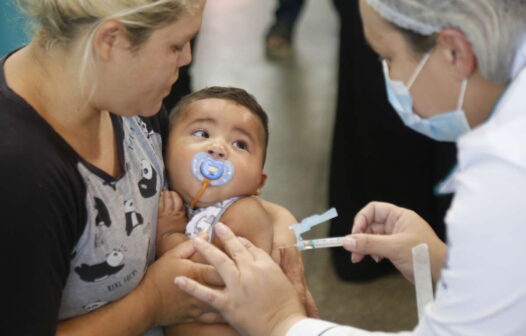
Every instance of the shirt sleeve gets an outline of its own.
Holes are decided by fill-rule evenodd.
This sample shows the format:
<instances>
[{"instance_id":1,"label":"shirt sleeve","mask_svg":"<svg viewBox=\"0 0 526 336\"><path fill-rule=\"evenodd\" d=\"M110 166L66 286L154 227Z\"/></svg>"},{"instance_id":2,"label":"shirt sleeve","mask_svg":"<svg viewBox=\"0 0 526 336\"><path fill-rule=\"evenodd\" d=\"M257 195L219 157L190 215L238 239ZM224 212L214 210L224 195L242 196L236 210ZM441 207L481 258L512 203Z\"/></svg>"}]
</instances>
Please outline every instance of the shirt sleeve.
<instances>
[{"instance_id":1,"label":"shirt sleeve","mask_svg":"<svg viewBox=\"0 0 526 336\"><path fill-rule=\"evenodd\" d=\"M41 143L30 151L15 144L6 150L5 146L0 149L2 160L0 167L0 174L3 178L0 196L2 215L0 227L0 257L2 261L2 273L0 284L3 290L2 299L3 310L2 319L7 322L0 325L0 335L54 335L57 323L62 291L69 271L69 263L73 248L80 234L84 206L79 200L81 186L72 174L73 170L66 167L52 158Z\"/></svg>"},{"instance_id":2,"label":"shirt sleeve","mask_svg":"<svg viewBox=\"0 0 526 336\"><path fill-rule=\"evenodd\" d=\"M371 332L348 326L344 326L321 320L308 318L298 322L287 332L286 336L382 336L393 335L406 336L415 335L411 332L390 333L378 332Z\"/></svg>"}]
</instances>

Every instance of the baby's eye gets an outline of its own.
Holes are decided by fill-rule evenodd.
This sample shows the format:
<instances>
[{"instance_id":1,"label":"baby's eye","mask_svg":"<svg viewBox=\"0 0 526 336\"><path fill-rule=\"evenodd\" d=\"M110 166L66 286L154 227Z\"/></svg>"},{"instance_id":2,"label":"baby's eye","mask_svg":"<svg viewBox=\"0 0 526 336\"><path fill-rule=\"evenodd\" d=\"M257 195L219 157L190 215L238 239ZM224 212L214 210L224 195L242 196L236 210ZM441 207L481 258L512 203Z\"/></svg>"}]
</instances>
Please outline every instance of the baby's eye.
<instances>
[{"instance_id":1,"label":"baby's eye","mask_svg":"<svg viewBox=\"0 0 526 336\"><path fill-rule=\"evenodd\" d=\"M208 132L207 132L203 130L197 130L192 133L193 136L205 138L209 138L209 136Z\"/></svg>"},{"instance_id":2,"label":"baby's eye","mask_svg":"<svg viewBox=\"0 0 526 336\"><path fill-rule=\"evenodd\" d=\"M248 145L245 141L239 140L233 143L234 146L239 148L243 150L247 150L248 149Z\"/></svg>"}]
</instances>

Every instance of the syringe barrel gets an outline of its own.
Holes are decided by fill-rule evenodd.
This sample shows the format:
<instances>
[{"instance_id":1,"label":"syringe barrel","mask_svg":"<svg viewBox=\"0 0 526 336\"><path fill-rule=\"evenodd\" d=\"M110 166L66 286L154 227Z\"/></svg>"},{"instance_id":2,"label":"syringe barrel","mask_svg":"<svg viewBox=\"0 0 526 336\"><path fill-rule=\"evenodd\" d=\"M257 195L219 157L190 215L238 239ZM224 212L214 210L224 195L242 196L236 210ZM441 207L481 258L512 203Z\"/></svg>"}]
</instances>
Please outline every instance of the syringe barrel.
<instances>
[{"instance_id":1,"label":"syringe barrel","mask_svg":"<svg viewBox=\"0 0 526 336\"><path fill-rule=\"evenodd\" d=\"M338 247L343 245L343 241L344 237L335 237L331 238L325 238L309 240L304 240L298 243L298 248L301 252L301 250L305 250L323 248Z\"/></svg>"}]
</instances>

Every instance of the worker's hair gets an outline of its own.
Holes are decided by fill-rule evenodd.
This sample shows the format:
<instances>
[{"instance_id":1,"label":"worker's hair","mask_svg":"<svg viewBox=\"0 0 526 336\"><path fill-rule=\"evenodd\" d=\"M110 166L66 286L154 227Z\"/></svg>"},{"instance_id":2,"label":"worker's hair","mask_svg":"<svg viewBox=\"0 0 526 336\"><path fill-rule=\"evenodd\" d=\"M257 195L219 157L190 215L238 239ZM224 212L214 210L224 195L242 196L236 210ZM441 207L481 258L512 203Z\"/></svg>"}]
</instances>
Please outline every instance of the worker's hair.
<instances>
[{"instance_id":1,"label":"worker's hair","mask_svg":"<svg viewBox=\"0 0 526 336\"><path fill-rule=\"evenodd\" d=\"M415 51L422 53L429 51L436 43L436 37L441 30L448 27L457 28L464 33L471 44L481 73L485 78L494 82L506 82L512 78L515 59L518 49L526 37L526 0L378 0L366 0L381 16L401 30Z\"/></svg>"},{"instance_id":2,"label":"worker's hair","mask_svg":"<svg viewBox=\"0 0 526 336\"><path fill-rule=\"evenodd\" d=\"M177 103L170 113L169 119L171 128L180 116L184 114L185 107L197 101L207 99L222 99L231 101L246 108L256 116L261 122L263 133L263 150L264 154L263 158L263 162L265 162L269 136L268 115L257 101L254 96L242 89L233 87L226 87L214 86L212 87L205 88L185 96Z\"/></svg>"}]
</instances>

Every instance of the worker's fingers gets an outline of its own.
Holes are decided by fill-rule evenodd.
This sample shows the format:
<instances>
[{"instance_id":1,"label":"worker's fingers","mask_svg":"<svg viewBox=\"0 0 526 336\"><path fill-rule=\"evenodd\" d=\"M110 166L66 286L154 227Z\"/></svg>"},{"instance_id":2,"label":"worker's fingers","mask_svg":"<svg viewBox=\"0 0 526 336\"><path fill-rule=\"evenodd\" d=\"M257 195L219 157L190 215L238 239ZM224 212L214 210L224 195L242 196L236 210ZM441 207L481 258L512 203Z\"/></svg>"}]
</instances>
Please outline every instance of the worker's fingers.
<instances>
[{"instance_id":1,"label":"worker's fingers","mask_svg":"<svg viewBox=\"0 0 526 336\"><path fill-rule=\"evenodd\" d=\"M207 261L211 265L218 271L225 284L235 284L239 273L237 266L233 260L228 257L225 253L220 250L215 246L209 243L198 237L192 239L194 246L197 250Z\"/></svg>"},{"instance_id":2,"label":"worker's fingers","mask_svg":"<svg viewBox=\"0 0 526 336\"><path fill-rule=\"evenodd\" d=\"M209 286L220 287L224 287L225 283L216 269L209 265L205 266L209 266L201 272L201 279L203 283Z\"/></svg>"},{"instance_id":3,"label":"worker's fingers","mask_svg":"<svg viewBox=\"0 0 526 336\"><path fill-rule=\"evenodd\" d=\"M344 242L344 248L353 253L352 261L355 262L361 261L365 255L373 255L378 262L382 258L389 258L393 257L396 250L397 243L396 240L397 238L392 235L352 234L354 235L347 236Z\"/></svg>"},{"instance_id":4,"label":"worker's fingers","mask_svg":"<svg viewBox=\"0 0 526 336\"><path fill-rule=\"evenodd\" d=\"M194 244L190 241L184 241L169 251L169 253L174 254L175 257L182 259L187 259L191 258L196 251Z\"/></svg>"},{"instance_id":5,"label":"worker's fingers","mask_svg":"<svg viewBox=\"0 0 526 336\"><path fill-rule=\"evenodd\" d=\"M362 261L365 256L365 255L357 253L358 252L355 252L351 253L351 262L354 263L358 263Z\"/></svg>"},{"instance_id":6,"label":"worker's fingers","mask_svg":"<svg viewBox=\"0 0 526 336\"><path fill-rule=\"evenodd\" d=\"M242 242L227 226L222 223L217 223L215 226L215 231L217 235L221 241L225 249L230 256L237 264L244 263L253 263L255 256L254 254L256 249L252 247L250 250L245 247L245 244L249 243L248 241Z\"/></svg>"},{"instance_id":7,"label":"worker's fingers","mask_svg":"<svg viewBox=\"0 0 526 336\"><path fill-rule=\"evenodd\" d=\"M353 225L352 233L365 233L369 229L371 229L371 225L376 224L376 226L381 225L385 225L392 211L395 211L398 207L388 203L378 202L371 202L356 214Z\"/></svg>"},{"instance_id":8,"label":"worker's fingers","mask_svg":"<svg viewBox=\"0 0 526 336\"><path fill-rule=\"evenodd\" d=\"M200 284L197 282L189 278L182 276L180 276L175 278L174 282L184 291L190 295L195 297L200 300L210 305L216 309L220 311L224 309L225 302L226 302L224 294L219 290L210 288Z\"/></svg>"},{"instance_id":9,"label":"worker's fingers","mask_svg":"<svg viewBox=\"0 0 526 336\"><path fill-rule=\"evenodd\" d=\"M243 237L238 237L238 238L243 245L247 250L247 251L251 253L255 260L256 259L267 258L270 256L267 252L256 246L250 241L247 239Z\"/></svg>"}]
</instances>

